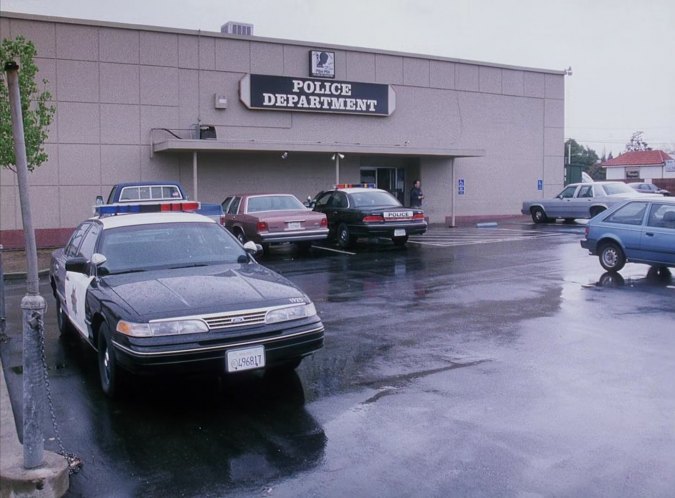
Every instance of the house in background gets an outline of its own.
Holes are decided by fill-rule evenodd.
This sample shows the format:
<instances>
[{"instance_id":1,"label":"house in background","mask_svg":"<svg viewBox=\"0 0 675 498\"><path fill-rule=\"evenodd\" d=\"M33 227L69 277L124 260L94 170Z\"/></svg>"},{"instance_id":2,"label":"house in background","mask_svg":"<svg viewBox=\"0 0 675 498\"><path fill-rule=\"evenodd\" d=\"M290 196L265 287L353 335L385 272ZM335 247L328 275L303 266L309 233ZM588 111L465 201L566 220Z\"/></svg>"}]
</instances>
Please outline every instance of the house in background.
<instances>
[{"instance_id":1,"label":"house in background","mask_svg":"<svg viewBox=\"0 0 675 498\"><path fill-rule=\"evenodd\" d=\"M650 150L646 151L630 151L622 154L615 158L610 159L602 163L601 166L606 169L606 180L622 180L628 182L638 182L643 181L649 183L653 183L658 186L672 191L675 186L675 161L670 155L663 151L659 150Z\"/></svg>"}]
</instances>

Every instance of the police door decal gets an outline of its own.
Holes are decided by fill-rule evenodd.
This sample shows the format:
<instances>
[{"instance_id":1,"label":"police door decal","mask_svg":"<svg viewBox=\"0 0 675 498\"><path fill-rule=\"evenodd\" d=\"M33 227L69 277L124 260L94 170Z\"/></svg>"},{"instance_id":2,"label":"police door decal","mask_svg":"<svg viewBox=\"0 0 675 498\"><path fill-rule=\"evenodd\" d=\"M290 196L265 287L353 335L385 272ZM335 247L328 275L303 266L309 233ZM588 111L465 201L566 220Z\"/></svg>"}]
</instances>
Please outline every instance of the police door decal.
<instances>
[{"instance_id":1,"label":"police door decal","mask_svg":"<svg viewBox=\"0 0 675 498\"><path fill-rule=\"evenodd\" d=\"M86 338L89 334L85 318L85 306L87 289L94 277L80 273L67 271L65 278L65 297L67 313L71 321L81 334Z\"/></svg>"}]
</instances>

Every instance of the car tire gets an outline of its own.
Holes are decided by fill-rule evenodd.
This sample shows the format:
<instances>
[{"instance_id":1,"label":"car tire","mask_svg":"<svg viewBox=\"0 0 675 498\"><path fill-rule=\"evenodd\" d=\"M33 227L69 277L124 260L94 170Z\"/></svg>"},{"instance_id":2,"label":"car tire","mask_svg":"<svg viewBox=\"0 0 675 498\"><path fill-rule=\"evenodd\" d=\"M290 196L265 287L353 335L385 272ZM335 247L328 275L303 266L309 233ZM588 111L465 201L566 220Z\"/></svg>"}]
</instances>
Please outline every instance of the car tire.
<instances>
[{"instance_id":1,"label":"car tire","mask_svg":"<svg viewBox=\"0 0 675 498\"><path fill-rule=\"evenodd\" d=\"M109 398L115 398L118 394L122 376L122 371L118 366L116 360L114 347L112 343L112 334L106 322L101 324L98 333L98 362L100 382L103 391Z\"/></svg>"},{"instance_id":2,"label":"car tire","mask_svg":"<svg viewBox=\"0 0 675 498\"><path fill-rule=\"evenodd\" d=\"M392 243L393 241L394 245L400 247L405 246L408 240L408 236L405 236L401 237L393 237L392 239Z\"/></svg>"},{"instance_id":3,"label":"car tire","mask_svg":"<svg viewBox=\"0 0 675 498\"><path fill-rule=\"evenodd\" d=\"M598 253L601 266L609 272L618 272L624 267L626 260L624 253L620 246L613 242L607 242L602 245Z\"/></svg>"},{"instance_id":4,"label":"car tire","mask_svg":"<svg viewBox=\"0 0 675 498\"><path fill-rule=\"evenodd\" d=\"M235 236L242 245L247 241L246 237L244 233L241 229L236 229L235 234Z\"/></svg>"},{"instance_id":5,"label":"car tire","mask_svg":"<svg viewBox=\"0 0 675 498\"><path fill-rule=\"evenodd\" d=\"M68 335L73 331L73 327L68 317L63 309L63 305L58 297L56 299L56 312L57 326L59 331L61 335Z\"/></svg>"},{"instance_id":6,"label":"car tire","mask_svg":"<svg viewBox=\"0 0 675 498\"><path fill-rule=\"evenodd\" d=\"M544 208L538 207L534 207L531 211L531 216L534 223L537 224L545 223L549 221L549 219L543 209Z\"/></svg>"},{"instance_id":7,"label":"car tire","mask_svg":"<svg viewBox=\"0 0 675 498\"><path fill-rule=\"evenodd\" d=\"M340 248L345 249L349 248L354 245L355 239L350 233L348 226L344 223L339 225L336 233L337 243Z\"/></svg>"}]
</instances>

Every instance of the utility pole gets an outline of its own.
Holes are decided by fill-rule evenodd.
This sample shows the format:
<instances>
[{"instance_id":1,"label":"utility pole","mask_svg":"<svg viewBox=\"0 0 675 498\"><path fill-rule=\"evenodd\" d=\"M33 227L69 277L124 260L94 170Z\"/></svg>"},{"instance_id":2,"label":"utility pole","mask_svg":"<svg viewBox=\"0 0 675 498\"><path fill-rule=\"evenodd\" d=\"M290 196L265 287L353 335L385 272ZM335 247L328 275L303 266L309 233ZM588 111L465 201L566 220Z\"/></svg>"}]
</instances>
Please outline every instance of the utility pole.
<instances>
[{"instance_id":1,"label":"utility pole","mask_svg":"<svg viewBox=\"0 0 675 498\"><path fill-rule=\"evenodd\" d=\"M27 293L20 302L23 313L23 446L24 468L31 469L42 466L44 458L44 446L43 425L45 413L45 393L44 376L40 349L43 319L46 306L44 298L39 295L39 286L36 243L31 214L28 183L28 172L19 81L19 65L15 62L6 62L4 68L7 75L17 174L27 261Z\"/></svg>"}]
</instances>

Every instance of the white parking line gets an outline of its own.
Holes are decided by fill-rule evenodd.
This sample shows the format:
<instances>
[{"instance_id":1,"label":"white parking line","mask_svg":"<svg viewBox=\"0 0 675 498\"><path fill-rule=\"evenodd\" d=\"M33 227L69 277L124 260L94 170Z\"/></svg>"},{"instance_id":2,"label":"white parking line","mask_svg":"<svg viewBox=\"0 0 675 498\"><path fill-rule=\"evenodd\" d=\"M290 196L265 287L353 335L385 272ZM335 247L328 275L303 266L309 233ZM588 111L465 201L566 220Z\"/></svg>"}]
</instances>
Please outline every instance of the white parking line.
<instances>
[{"instance_id":1,"label":"white parking line","mask_svg":"<svg viewBox=\"0 0 675 498\"><path fill-rule=\"evenodd\" d=\"M328 251L333 252L350 255L356 255L357 253L341 250L336 249L322 246L315 245L311 246L316 249L319 249Z\"/></svg>"},{"instance_id":2,"label":"white parking line","mask_svg":"<svg viewBox=\"0 0 675 498\"><path fill-rule=\"evenodd\" d=\"M564 232L560 231L550 232L530 232L509 228L491 228L487 229L479 228L478 229L470 228L464 230L445 233L431 232L421 236L411 236L408 242L414 244L438 247L445 247L517 241L556 237L565 234L579 234L576 232Z\"/></svg>"}]
</instances>

